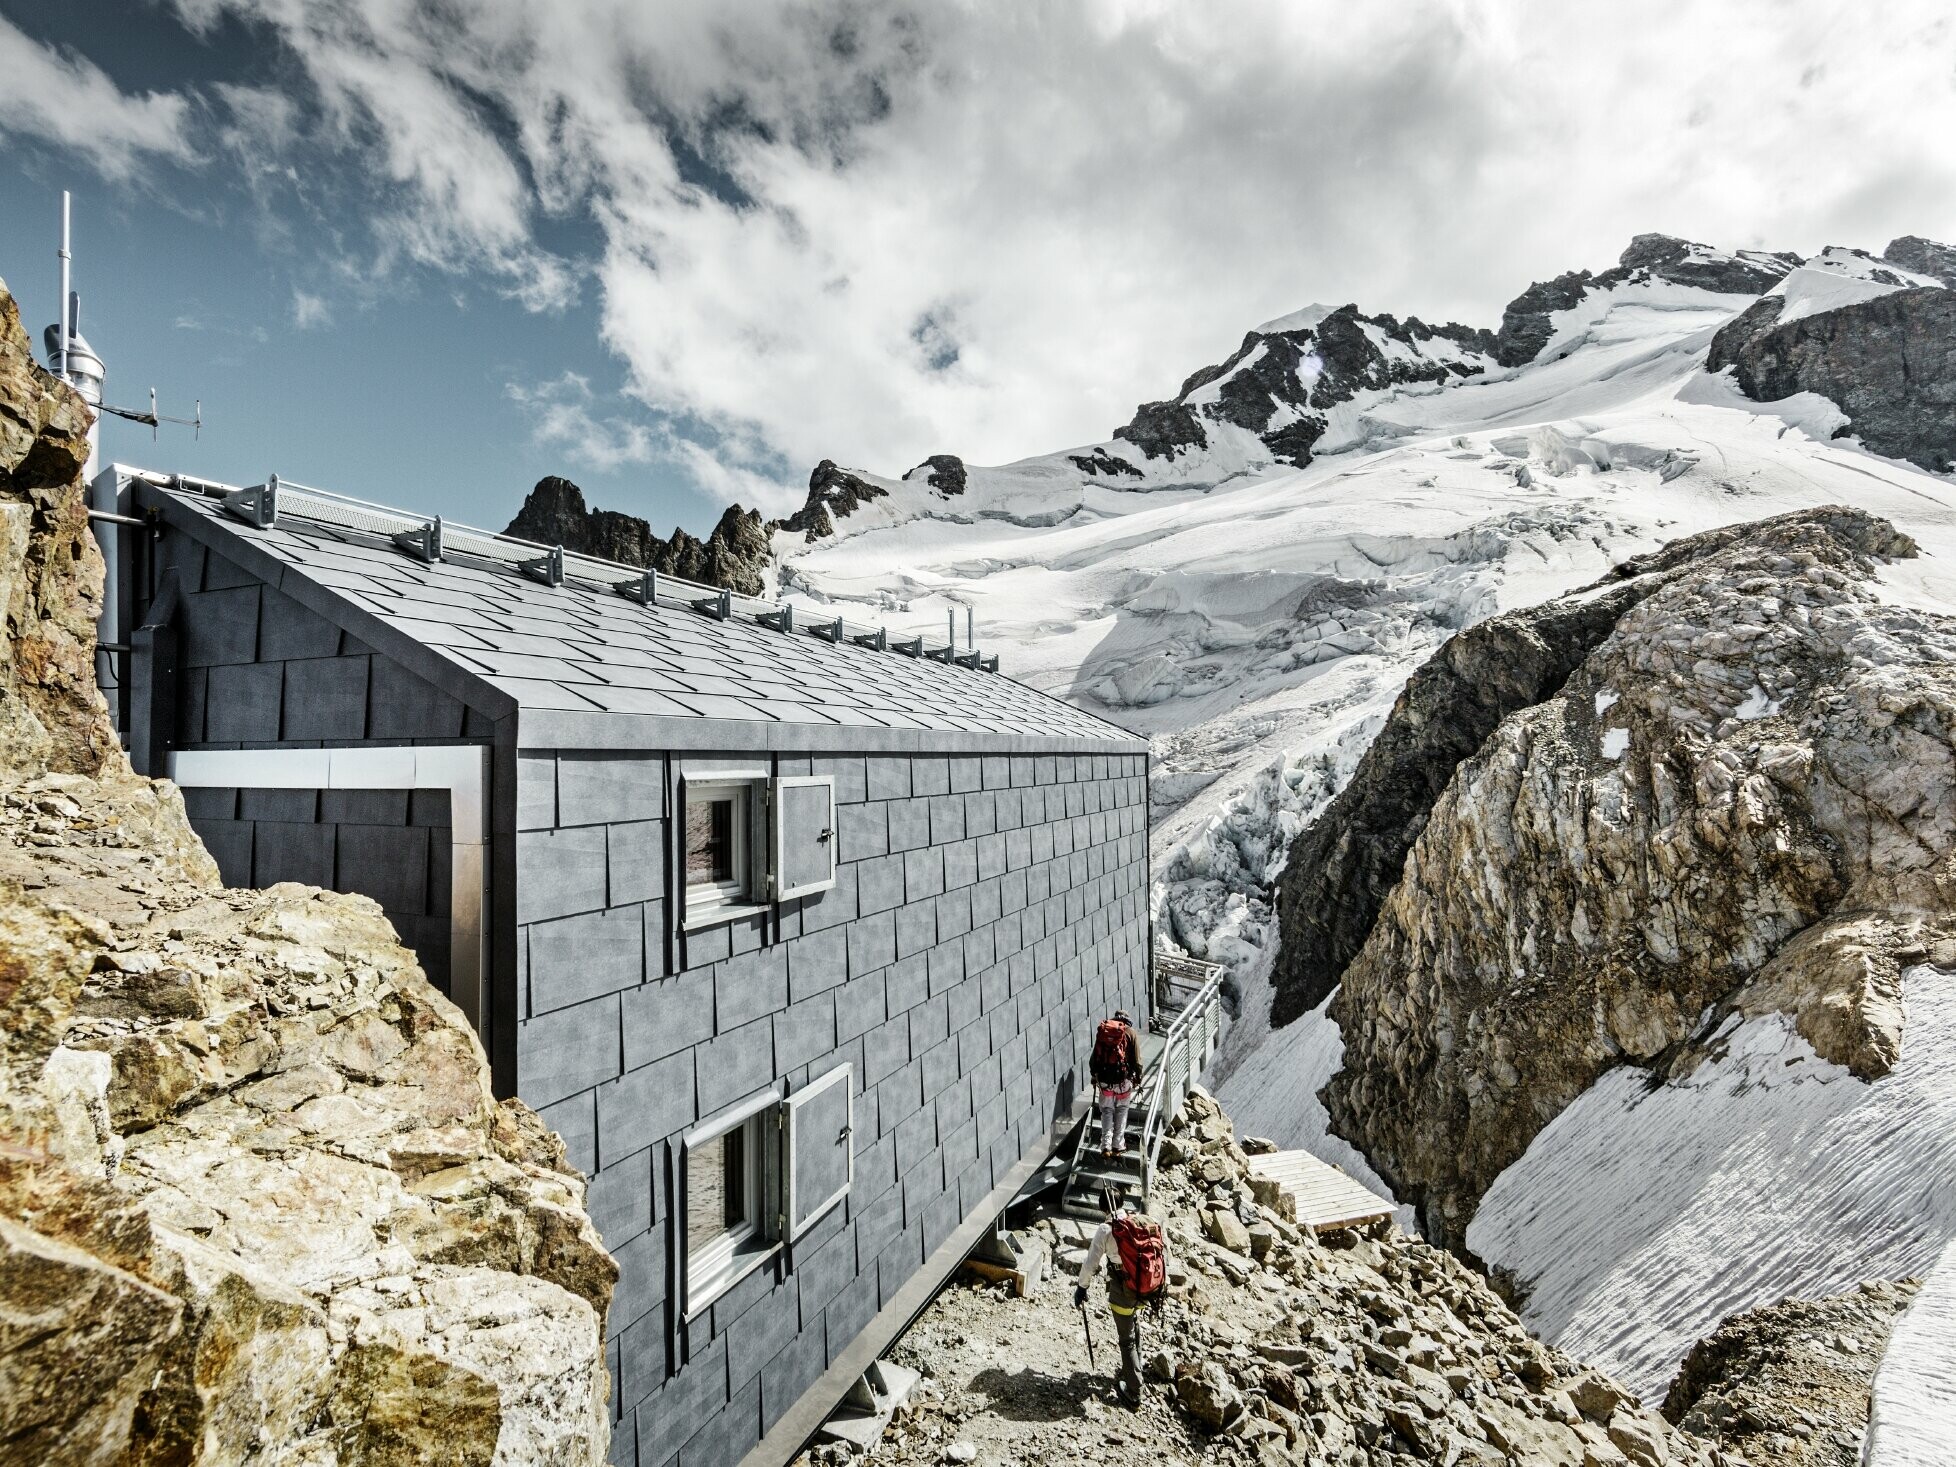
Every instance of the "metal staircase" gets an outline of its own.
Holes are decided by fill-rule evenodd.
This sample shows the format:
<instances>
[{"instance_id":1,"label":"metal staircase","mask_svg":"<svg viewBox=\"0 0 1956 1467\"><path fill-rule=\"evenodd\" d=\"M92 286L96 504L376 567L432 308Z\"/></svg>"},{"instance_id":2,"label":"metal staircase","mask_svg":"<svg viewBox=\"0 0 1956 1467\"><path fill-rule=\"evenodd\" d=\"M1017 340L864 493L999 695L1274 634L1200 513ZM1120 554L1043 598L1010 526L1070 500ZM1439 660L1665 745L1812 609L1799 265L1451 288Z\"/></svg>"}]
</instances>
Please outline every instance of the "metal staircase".
<instances>
[{"instance_id":1,"label":"metal staircase","mask_svg":"<svg viewBox=\"0 0 1956 1467\"><path fill-rule=\"evenodd\" d=\"M1061 1196L1061 1211L1085 1219L1102 1219L1108 1211L1109 1194L1138 1208L1146 1207L1162 1139L1193 1084L1213 1057L1220 1026L1223 966L1160 950L1152 955L1150 1030L1140 1038L1144 1077L1137 1086L1129 1119L1130 1149L1111 1159L1102 1156L1102 1128L1097 1096L1091 1096L1088 1116L1082 1124Z\"/></svg>"}]
</instances>

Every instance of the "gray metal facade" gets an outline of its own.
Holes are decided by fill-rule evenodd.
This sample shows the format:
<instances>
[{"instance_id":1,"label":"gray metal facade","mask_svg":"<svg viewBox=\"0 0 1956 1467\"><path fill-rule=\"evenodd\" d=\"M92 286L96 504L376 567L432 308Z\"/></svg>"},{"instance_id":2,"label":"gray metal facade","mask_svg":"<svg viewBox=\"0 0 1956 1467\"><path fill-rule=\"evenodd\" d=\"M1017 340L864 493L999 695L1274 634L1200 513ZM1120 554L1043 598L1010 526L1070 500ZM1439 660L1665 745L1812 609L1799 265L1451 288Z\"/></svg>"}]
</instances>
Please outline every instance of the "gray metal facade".
<instances>
[{"instance_id":1,"label":"gray metal facade","mask_svg":"<svg viewBox=\"0 0 1956 1467\"><path fill-rule=\"evenodd\" d=\"M327 790L202 787L183 790L187 813L228 885L261 888L288 881L369 896L381 906L405 945L414 950L430 980L446 993L449 989L451 824L446 791L397 789Z\"/></svg>"},{"instance_id":2,"label":"gray metal facade","mask_svg":"<svg viewBox=\"0 0 1956 1467\"><path fill-rule=\"evenodd\" d=\"M616 1464L718 1467L737 1462L800 1400L796 1422L871 1340L944 1268L1083 1099L1092 1022L1116 1006L1145 1011L1148 963L1146 742L992 672L669 604L638 605L600 583L539 584L512 567L459 555L424 564L374 533L282 515L270 527L238 523L205 496L149 483L128 506L158 516L131 660L131 743L145 747L141 709L168 714L160 741L181 752L472 743L487 748L482 1026L498 1089L536 1105L590 1179L589 1208L622 1272L607 1324ZM689 1320L680 1307L674 1183L682 1134L703 1118L775 1084L793 1093L845 1062L852 1066L854 1177L842 1203ZM375 894L438 969L435 857L409 831L436 840L436 800L352 791L225 788L206 770L190 806L232 879L260 882L276 874ZM710 927L681 930L680 780L710 759L834 780L836 880L831 888ZM338 858L362 839L377 866Z\"/></svg>"},{"instance_id":3,"label":"gray metal facade","mask_svg":"<svg viewBox=\"0 0 1956 1467\"><path fill-rule=\"evenodd\" d=\"M1120 1005L1142 1012L1148 954L1145 756L829 756L780 760L779 774L826 774L836 781L840 865L833 890L694 935L675 933L666 878L676 759L560 753L519 759L518 913L525 1009L518 1031L518 1090L566 1140L574 1163L591 1177L590 1211L624 1272L609 1318L616 1463L645 1466L736 1463L1021 1158L1042 1146L1081 1092L1093 1020ZM793 1089L847 1060L855 1069L856 1164L851 1194L785 1257L747 1277L688 1326L673 1305L671 1193L677 1136L696 1121L779 1079Z\"/></svg>"}]
</instances>

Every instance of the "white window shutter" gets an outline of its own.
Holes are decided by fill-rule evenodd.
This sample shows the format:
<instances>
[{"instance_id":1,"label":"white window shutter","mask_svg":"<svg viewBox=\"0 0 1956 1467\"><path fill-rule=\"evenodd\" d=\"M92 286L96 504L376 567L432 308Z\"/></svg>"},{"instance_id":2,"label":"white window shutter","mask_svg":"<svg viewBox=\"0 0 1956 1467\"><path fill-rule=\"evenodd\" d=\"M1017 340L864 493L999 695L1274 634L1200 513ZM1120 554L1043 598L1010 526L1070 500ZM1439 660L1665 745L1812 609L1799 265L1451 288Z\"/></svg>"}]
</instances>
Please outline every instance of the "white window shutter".
<instances>
[{"instance_id":1,"label":"white window shutter","mask_svg":"<svg viewBox=\"0 0 1956 1467\"><path fill-rule=\"evenodd\" d=\"M845 1197L853 1181L852 1065L846 1063L822 1075L782 1102L785 1142L783 1159L785 1231L791 1243Z\"/></svg>"},{"instance_id":2,"label":"white window shutter","mask_svg":"<svg viewBox=\"0 0 1956 1467\"><path fill-rule=\"evenodd\" d=\"M825 776L790 776L775 779L772 804L774 829L773 894L776 900L786 900L828 890L836 884L836 846L834 790L833 780Z\"/></svg>"}]
</instances>

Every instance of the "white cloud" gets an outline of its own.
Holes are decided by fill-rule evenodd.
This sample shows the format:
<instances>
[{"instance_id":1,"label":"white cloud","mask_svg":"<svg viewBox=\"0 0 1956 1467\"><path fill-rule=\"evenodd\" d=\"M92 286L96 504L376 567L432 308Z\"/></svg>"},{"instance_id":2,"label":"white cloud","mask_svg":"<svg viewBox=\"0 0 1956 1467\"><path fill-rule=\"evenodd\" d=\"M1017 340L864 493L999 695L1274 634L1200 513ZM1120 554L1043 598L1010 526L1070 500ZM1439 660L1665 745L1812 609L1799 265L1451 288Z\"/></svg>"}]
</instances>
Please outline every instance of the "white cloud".
<instances>
[{"instance_id":1,"label":"white cloud","mask_svg":"<svg viewBox=\"0 0 1956 1467\"><path fill-rule=\"evenodd\" d=\"M586 377L567 370L560 377L535 384L506 382L504 395L531 415L530 440L537 446L559 450L575 464L608 472L627 465L646 464L658 457L651 427L613 414L601 416L594 408L595 396Z\"/></svg>"},{"instance_id":2,"label":"white cloud","mask_svg":"<svg viewBox=\"0 0 1956 1467\"><path fill-rule=\"evenodd\" d=\"M0 15L0 122L0 136L27 136L62 146L85 156L104 177L114 181L128 180L151 158L187 164L196 158L188 135L189 105L184 97L167 93L124 94L98 66L88 60L33 40Z\"/></svg>"},{"instance_id":3,"label":"white cloud","mask_svg":"<svg viewBox=\"0 0 1956 1467\"><path fill-rule=\"evenodd\" d=\"M300 330L307 330L326 325L330 319L330 312L325 298L294 287L291 313L294 326Z\"/></svg>"},{"instance_id":4,"label":"white cloud","mask_svg":"<svg viewBox=\"0 0 1956 1467\"><path fill-rule=\"evenodd\" d=\"M278 30L316 88L326 138L370 160L383 191L379 236L396 258L485 274L536 308L560 304L577 291L580 271L537 238L552 216L598 223L602 328L636 395L680 426L677 443L565 397L539 430L596 464L673 453L718 494L788 493L819 456L896 473L936 450L987 463L1094 439L1234 346L1243 329L1314 299L1493 325L1501 303L1534 278L1611 261L1632 233L1653 228L1727 244L1809 249L1835 241L1879 247L1894 232L1956 235L1956 90L1950 82L1956 23L1932 0L1884 6L1879 23L1821 2L1708 8L1681 0L1613 10L1544 0L1380 6L1253 0L1222 8L1140 0L945 0L934 4L561 0L544 13L520 0L452 7L393 0L177 0L193 22L227 9Z\"/></svg>"}]
</instances>

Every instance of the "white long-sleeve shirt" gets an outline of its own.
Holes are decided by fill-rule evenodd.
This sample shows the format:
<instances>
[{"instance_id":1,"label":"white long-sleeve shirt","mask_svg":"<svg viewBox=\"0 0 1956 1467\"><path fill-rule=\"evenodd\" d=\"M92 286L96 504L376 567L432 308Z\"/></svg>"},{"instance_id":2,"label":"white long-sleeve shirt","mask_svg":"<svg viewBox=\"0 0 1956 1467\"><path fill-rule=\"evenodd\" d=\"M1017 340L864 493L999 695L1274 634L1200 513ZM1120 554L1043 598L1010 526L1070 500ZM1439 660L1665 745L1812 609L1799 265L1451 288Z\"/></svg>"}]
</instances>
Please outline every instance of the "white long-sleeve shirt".
<instances>
[{"instance_id":1,"label":"white long-sleeve shirt","mask_svg":"<svg viewBox=\"0 0 1956 1467\"><path fill-rule=\"evenodd\" d=\"M1078 1273L1078 1282L1082 1287L1090 1284L1108 1253L1115 1249L1110 1221L1102 1223L1093 1236ZM1164 1232L1163 1239L1164 1263L1166 1259L1166 1236Z\"/></svg>"}]
</instances>

